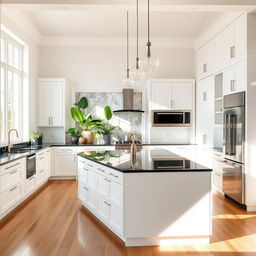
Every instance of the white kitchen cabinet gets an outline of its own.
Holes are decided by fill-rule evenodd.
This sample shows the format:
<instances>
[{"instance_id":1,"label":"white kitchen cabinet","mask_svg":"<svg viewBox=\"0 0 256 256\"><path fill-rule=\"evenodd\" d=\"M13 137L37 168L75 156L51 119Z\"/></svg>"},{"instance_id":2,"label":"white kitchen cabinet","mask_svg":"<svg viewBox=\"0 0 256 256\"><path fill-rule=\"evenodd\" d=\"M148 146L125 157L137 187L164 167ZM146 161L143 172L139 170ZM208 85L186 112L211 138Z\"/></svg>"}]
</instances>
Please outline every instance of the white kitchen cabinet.
<instances>
[{"instance_id":1,"label":"white kitchen cabinet","mask_svg":"<svg viewBox=\"0 0 256 256\"><path fill-rule=\"evenodd\" d=\"M202 46L198 49L198 75L200 79L208 76L212 74L214 67L214 60L213 53L214 45L214 41L208 41L207 43Z\"/></svg>"},{"instance_id":2,"label":"white kitchen cabinet","mask_svg":"<svg viewBox=\"0 0 256 256\"><path fill-rule=\"evenodd\" d=\"M37 179L37 183L40 184L46 181L50 177L51 171L51 164L50 149L48 148L49 149L38 151L40 152L36 153L36 167Z\"/></svg>"},{"instance_id":3,"label":"white kitchen cabinet","mask_svg":"<svg viewBox=\"0 0 256 256\"><path fill-rule=\"evenodd\" d=\"M213 53L214 63L214 70L218 70L217 71L222 68L225 63L225 35L224 31L221 31L220 33L216 35L216 36L213 40L214 50L213 48L214 55Z\"/></svg>"},{"instance_id":4,"label":"white kitchen cabinet","mask_svg":"<svg viewBox=\"0 0 256 256\"><path fill-rule=\"evenodd\" d=\"M181 80L183 79L177 80L160 79L158 80L154 80L150 81L149 92L149 109L152 110L193 110L194 81L192 80Z\"/></svg>"},{"instance_id":5,"label":"white kitchen cabinet","mask_svg":"<svg viewBox=\"0 0 256 256\"><path fill-rule=\"evenodd\" d=\"M197 96L196 117L197 115L196 124L196 138L197 144L202 145L204 145L208 147L212 147L213 145L214 127L214 78L213 76L202 79L198 82L197 87Z\"/></svg>"},{"instance_id":6,"label":"white kitchen cabinet","mask_svg":"<svg viewBox=\"0 0 256 256\"><path fill-rule=\"evenodd\" d=\"M59 176L64 177L68 177L72 176L72 177L77 175L77 170L76 172L77 167L76 160L77 162L76 148L74 147L55 147L54 150L54 169L53 176L57 177Z\"/></svg>"},{"instance_id":7,"label":"white kitchen cabinet","mask_svg":"<svg viewBox=\"0 0 256 256\"><path fill-rule=\"evenodd\" d=\"M113 204L109 204L109 223L110 227L114 230L120 235L124 234L123 233L123 213L121 209Z\"/></svg>"},{"instance_id":8,"label":"white kitchen cabinet","mask_svg":"<svg viewBox=\"0 0 256 256\"><path fill-rule=\"evenodd\" d=\"M170 109L171 105L171 84L168 82L154 81L151 85L151 92L150 103L151 109L160 110Z\"/></svg>"},{"instance_id":9,"label":"white kitchen cabinet","mask_svg":"<svg viewBox=\"0 0 256 256\"><path fill-rule=\"evenodd\" d=\"M172 97L171 102L171 109L184 110L192 110L193 106L193 84L192 84L188 82L181 83L183 82L179 82L175 83L172 83L171 86L171 93Z\"/></svg>"},{"instance_id":10,"label":"white kitchen cabinet","mask_svg":"<svg viewBox=\"0 0 256 256\"><path fill-rule=\"evenodd\" d=\"M225 36L224 41L224 45L225 51L224 49L225 62L230 63L240 58L245 57L247 45L246 46L247 28L247 22L246 15L242 15L231 24L224 30Z\"/></svg>"},{"instance_id":11,"label":"white kitchen cabinet","mask_svg":"<svg viewBox=\"0 0 256 256\"><path fill-rule=\"evenodd\" d=\"M223 71L223 95L226 95L238 92L245 91L246 91L247 83L247 63L246 61L242 61L227 68Z\"/></svg>"},{"instance_id":12,"label":"white kitchen cabinet","mask_svg":"<svg viewBox=\"0 0 256 256\"><path fill-rule=\"evenodd\" d=\"M22 199L24 195L24 190L25 168L25 157L24 159L20 159L6 164L2 166L0 166L0 218L4 216L14 208Z\"/></svg>"},{"instance_id":13,"label":"white kitchen cabinet","mask_svg":"<svg viewBox=\"0 0 256 256\"><path fill-rule=\"evenodd\" d=\"M64 115L65 111L64 99L65 87L65 79L38 79L38 97L37 95L38 101L38 127L60 127L64 126L65 119Z\"/></svg>"},{"instance_id":14,"label":"white kitchen cabinet","mask_svg":"<svg viewBox=\"0 0 256 256\"><path fill-rule=\"evenodd\" d=\"M86 184L87 183L82 180L79 180L78 187L78 196L80 200L84 203L86 203L88 200L88 188Z\"/></svg>"}]
</instances>

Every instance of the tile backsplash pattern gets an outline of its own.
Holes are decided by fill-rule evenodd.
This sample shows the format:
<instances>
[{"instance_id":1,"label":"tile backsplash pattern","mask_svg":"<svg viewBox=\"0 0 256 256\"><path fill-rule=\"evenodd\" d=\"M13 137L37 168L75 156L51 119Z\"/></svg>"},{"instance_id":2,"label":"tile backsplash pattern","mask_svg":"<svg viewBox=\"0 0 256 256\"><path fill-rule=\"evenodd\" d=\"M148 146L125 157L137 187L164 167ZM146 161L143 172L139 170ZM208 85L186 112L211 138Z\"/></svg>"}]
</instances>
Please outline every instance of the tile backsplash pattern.
<instances>
[{"instance_id":1,"label":"tile backsplash pattern","mask_svg":"<svg viewBox=\"0 0 256 256\"><path fill-rule=\"evenodd\" d=\"M97 92L76 92L76 102L78 102L82 97L86 97L89 102L88 112L94 113L96 117L104 118L104 107L109 105L113 111L123 109L123 97L122 93L115 92L111 93ZM125 134L129 133L133 133L137 135L137 139L141 141L142 139L142 122L143 114L139 113L125 112L120 113L115 113L111 121L110 120L111 125L116 125L121 127L123 131L117 131L113 134L112 139L115 140L121 140ZM134 109L142 109L142 92L134 92Z\"/></svg>"}]
</instances>

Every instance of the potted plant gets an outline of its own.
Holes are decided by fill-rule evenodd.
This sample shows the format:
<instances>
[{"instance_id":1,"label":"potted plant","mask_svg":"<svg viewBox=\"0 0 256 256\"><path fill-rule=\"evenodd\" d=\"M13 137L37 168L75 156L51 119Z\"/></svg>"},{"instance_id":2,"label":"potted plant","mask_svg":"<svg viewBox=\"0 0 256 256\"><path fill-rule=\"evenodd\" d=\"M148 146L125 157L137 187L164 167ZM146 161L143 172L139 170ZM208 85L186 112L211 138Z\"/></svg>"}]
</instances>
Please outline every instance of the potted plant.
<instances>
[{"instance_id":1,"label":"potted plant","mask_svg":"<svg viewBox=\"0 0 256 256\"><path fill-rule=\"evenodd\" d=\"M109 122L112 118L113 115L110 106L106 106L104 109L104 111L105 117L107 121L106 122L102 122L97 124L97 134L101 134L102 135L104 144L110 144L111 142L111 136L114 130L116 129L120 129L120 127L118 126L111 126L109 123Z\"/></svg>"},{"instance_id":2,"label":"potted plant","mask_svg":"<svg viewBox=\"0 0 256 256\"><path fill-rule=\"evenodd\" d=\"M84 111L82 111L78 105L79 103L75 105L78 107L72 107L71 110L71 115L74 121L75 121L78 123L82 130L82 138L80 138L79 142L82 144L93 144L94 142L94 136L93 132L96 131L96 128L98 124L102 122L102 120L93 118L91 113L85 115Z\"/></svg>"},{"instance_id":3,"label":"potted plant","mask_svg":"<svg viewBox=\"0 0 256 256\"><path fill-rule=\"evenodd\" d=\"M35 131L37 132L33 132L31 135L31 141L36 145L42 145L43 139L43 134L39 131Z\"/></svg>"},{"instance_id":4,"label":"potted plant","mask_svg":"<svg viewBox=\"0 0 256 256\"><path fill-rule=\"evenodd\" d=\"M81 136L81 134L77 128L70 128L66 131L67 132L65 133L70 135L70 138L71 144L75 145L78 144L79 139Z\"/></svg>"}]
</instances>

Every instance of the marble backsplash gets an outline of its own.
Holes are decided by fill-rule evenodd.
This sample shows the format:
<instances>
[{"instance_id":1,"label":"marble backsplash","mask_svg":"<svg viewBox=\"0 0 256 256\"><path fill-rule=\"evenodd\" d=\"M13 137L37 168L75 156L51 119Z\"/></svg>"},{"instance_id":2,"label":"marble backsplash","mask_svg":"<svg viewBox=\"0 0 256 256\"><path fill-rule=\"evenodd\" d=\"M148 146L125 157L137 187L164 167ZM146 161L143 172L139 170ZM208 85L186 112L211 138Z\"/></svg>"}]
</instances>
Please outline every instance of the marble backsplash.
<instances>
[{"instance_id":1,"label":"marble backsplash","mask_svg":"<svg viewBox=\"0 0 256 256\"><path fill-rule=\"evenodd\" d=\"M92 112L94 115L94 117L104 118L104 107L109 105L113 111L123 109L123 96L121 92L119 93L115 92L111 93L97 92L76 92L76 103L83 97L87 97L89 103L88 112ZM112 136L112 140L122 140L126 134L131 133L136 134L138 140L142 141L142 125L143 113L124 112L119 113L115 113L110 121L110 124L116 126L120 126L122 130L116 130ZM134 92L134 109L142 109L142 92Z\"/></svg>"}]
</instances>

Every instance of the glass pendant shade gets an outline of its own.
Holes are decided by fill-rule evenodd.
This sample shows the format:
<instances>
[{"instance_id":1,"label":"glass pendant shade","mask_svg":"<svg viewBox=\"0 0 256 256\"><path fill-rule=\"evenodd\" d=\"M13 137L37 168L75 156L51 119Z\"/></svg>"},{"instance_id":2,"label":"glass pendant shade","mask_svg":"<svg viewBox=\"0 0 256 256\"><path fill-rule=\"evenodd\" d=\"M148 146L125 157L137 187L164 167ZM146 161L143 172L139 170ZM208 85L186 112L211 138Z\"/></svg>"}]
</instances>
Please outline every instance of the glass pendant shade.
<instances>
[{"instance_id":1,"label":"glass pendant shade","mask_svg":"<svg viewBox=\"0 0 256 256\"><path fill-rule=\"evenodd\" d=\"M154 55L153 57L151 54L151 49L149 49L147 48L151 46L146 46L146 49L141 58L141 62L140 64L141 70L147 73L149 73L155 71L159 66L159 59L158 57Z\"/></svg>"},{"instance_id":2,"label":"glass pendant shade","mask_svg":"<svg viewBox=\"0 0 256 256\"><path fill-rule=\"evenodd\" d=\"M134 68L130 73L131 79L135 81L139 81L143 80L145 76L145 72L142 71L141 68L137 69L139 68Z\"/></svg>"},{"instance_id":3,"label":"glass pendant shade","mask_svg":"<svg viewBox=\"0 0 256 256\"><path fill-rule=\"evenodd\" d=\"M126 77L126 78L122 80L123 86L125 88L129 88L133 87L134 83L134 80L130 77Z\"/></svg>"}]
</instances>

